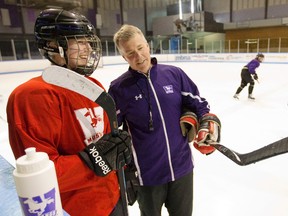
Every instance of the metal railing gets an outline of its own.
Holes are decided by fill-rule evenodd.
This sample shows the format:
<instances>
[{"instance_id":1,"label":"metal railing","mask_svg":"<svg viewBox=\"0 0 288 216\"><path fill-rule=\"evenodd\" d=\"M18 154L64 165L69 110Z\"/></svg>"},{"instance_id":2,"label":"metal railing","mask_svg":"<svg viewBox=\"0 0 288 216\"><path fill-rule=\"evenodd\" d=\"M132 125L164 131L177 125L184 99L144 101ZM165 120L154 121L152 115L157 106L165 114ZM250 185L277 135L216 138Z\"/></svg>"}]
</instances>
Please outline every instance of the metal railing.
<instances>
[{"instance_id":1,"label":"metal railing","mask_svg":"<svg viewBox=\"0 0 288 216\"><path fill-rule=\"evenodd\" d=\"M151 54L169 54L214 53L253 53L257 52L270 53L281 53L288 52L288 38L270 38L252 39L230 40L220 39L222 40L209 40L202 38L187 39L180 36L165 37L161 37L156 37L147 38L150 46ZM22 60L29 59L41 59L42 57L39 52L34 41L31 41L27 39L19 40L12 39L10 40L0 41L0 61ZM112 40L106 39L102 43L102 56L115 56L119 54Z\"/></svg>"}]
</instances>

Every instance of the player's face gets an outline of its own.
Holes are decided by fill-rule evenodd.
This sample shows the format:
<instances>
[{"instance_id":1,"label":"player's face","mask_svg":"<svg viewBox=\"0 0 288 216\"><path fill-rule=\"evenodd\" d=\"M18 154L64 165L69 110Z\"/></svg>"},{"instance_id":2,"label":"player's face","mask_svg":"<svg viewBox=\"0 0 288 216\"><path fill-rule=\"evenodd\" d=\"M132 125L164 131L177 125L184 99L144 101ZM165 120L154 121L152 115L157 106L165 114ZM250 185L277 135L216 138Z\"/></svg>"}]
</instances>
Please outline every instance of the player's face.
<instances>
[{"instance_id":1,"label":"player's face","mask_svg":"<svg viewBox=\"0 0 288 216\"><path fill-rule=\"evenodd\" d=\"M128 63L132 69L139 71L143 73L148 73L149 70L151 66L150 53L149 45L148 44L146 40L141 35L137 34L127 41L123 42L121 42L119 48L121 53L123 57Z\"/></svg>"},{"instance_id":2,"label":"player's face","mask_svg":"<svg viewBox=\"0 0 288 216\"><path fill-rule=\"evenodd\" d=\"M89 58L92 51L92 49L89 42L84 38L79 38L81 39L69 39L68 42L68 47L67 51L68 63L67 67L71 69L73 69L80 66L86 66L88 63L88 58Z\"/></svg>"},{"instance_id":3,"label":"player's face","mask_svg":"<svg viewBox=\"0 0 288 216\"><path fill-rule=\"evenodd\" d=\"M263 62L264 58L265 57L258 57L258 61L261 62Z\"/></svg>"}]
</instances>

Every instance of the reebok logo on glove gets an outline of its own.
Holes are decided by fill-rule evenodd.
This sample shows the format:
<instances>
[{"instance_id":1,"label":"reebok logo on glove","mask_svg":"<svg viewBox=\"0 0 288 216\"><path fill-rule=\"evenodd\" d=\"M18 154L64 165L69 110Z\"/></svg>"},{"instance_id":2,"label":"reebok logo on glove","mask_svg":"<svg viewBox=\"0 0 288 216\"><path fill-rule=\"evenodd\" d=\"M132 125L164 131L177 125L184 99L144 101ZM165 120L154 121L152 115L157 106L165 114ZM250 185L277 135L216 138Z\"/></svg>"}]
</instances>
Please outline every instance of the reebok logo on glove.
<instances>
[{"instance_id":1,"label":"reebok logo on glove","mask_svg":"<svg viewBox=\"0 0 288 216\"><path fill-rule=\"evenodd\" d=\"M89 153L92 157L93 159L94 157L95 164L99 166L102 169L103 175L107 175L107 174L112 171L111 170L110 168L102 158L99 153L95 146L93 146L90 150L89 148Z\"/></svg>"},{"instance_id":2,"label":"reebok logo on glove","mask_svg":"<svg viewBox=\"0 0 288 216\"><path fill-rule=\"evenodd\" d=\"M132 146L130 135L125 131L119 130L119 134L116 136L111 134L111 133L103 135L96 143L92 143L83 150L79 152L80 158L85 162L88 167L94 171L97 176L105 176L113 170L117 170L121 168L126 164L130 163L132 155L131 154L131 144Z\"/></svg>"}]
</instances>

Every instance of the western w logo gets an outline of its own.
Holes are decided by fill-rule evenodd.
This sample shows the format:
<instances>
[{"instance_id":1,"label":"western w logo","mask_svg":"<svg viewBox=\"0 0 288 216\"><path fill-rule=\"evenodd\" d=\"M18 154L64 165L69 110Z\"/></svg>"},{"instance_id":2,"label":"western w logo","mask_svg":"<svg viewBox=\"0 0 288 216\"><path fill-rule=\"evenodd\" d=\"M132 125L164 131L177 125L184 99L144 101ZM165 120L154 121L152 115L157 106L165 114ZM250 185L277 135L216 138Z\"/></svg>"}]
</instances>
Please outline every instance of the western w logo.
<instances>
[{"instance_id":1,"label":"western w logo","mask_svg":"<svg viewBox=\"0 0 288 216\"><path fill-rule=\"evenodd\" d=\"M165 89L166 94L169 94L174 93L173 86L171 85L165 85L167 86L163 86L164 91Z\"/></svg>"}]
</instances>

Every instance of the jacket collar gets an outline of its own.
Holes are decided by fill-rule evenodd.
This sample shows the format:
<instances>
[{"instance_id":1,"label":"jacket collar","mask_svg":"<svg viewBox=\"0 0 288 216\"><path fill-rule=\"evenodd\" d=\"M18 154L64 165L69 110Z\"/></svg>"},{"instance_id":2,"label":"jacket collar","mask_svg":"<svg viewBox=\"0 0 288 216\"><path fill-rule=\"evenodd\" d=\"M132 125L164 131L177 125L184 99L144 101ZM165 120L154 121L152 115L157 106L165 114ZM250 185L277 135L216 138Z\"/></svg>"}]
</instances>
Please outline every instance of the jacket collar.
<instances>
[{"instance_id":1,"label":"jacket collar","mask_svg":"<svg viewBox=\"0 0 288 216\"><path fill-rule=\"evenodd\" d=\"M156 57L152 57L151 60L152 67L156 65L157 65L158 61L157 61ZM136 72L140 74L144 74L142 73L141 73L133 69L129 66L129 67L128 71L132 72Z\"/></svg>"}]
</instances>

